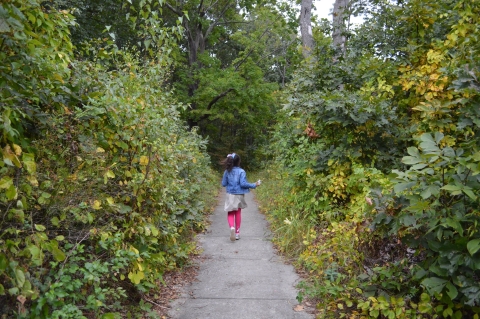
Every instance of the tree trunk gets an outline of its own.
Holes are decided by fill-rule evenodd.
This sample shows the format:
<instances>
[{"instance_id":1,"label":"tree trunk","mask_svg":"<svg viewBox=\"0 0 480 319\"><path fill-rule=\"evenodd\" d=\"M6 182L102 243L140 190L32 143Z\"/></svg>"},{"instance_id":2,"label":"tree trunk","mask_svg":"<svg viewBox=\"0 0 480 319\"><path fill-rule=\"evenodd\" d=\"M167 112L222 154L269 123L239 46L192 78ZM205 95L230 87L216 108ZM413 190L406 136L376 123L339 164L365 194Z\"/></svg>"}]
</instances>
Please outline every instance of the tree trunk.
<instances>
[{"instance_id":1,"label":"tree trunk","mask_svg":"<svg viewBox=\"0 0 480 319\"><path fill-rule=\"evenodd\" d=\"M306 58L311 55L311 51L314 45L312 29L311 22L311 16L312 0L302 0L301 4L300 21L300 27L302 39L303 51L303 56Z\"/></svg>"},{"instance_id":2,"label":"tree trunk","mask_svg":"<svg viewBox=\"0 0 480 319\"><path fill-rule=\"evenodd\" d=\"M347 17L345 16L349 13L347 11L349 3L349 0L335 0L333 11L332 25L333 29L333 35L332 33L333 43L334 47L338 49L337 59L341 55L343 55L346 49L346 39L345 35L346 27L345 22Z\"/></svg>"}]
</instances>

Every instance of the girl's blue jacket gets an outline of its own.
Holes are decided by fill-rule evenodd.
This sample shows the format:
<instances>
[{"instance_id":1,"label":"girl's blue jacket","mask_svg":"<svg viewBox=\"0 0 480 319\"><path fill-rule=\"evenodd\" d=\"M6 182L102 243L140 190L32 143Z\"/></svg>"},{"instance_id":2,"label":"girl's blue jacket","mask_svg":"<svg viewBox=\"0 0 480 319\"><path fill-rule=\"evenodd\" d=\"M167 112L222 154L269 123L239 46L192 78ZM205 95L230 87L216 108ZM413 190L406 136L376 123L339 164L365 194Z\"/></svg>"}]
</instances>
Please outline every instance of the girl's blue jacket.
<instances>
[{"instance_id":1,"label":"girl's blue jacket","mask_svg":"<svg viewBox=\"0 0 480 319\"><path fill-rule=\"evenodd\" d=\"M248 193L250 188L256 188L256 185L253 183L248 183L246 179L246 172L242 169L238 167L233 167L229 173L226 169L222 179L222 186L226 188L227 193L232 194L243 194Z\"/></svg>"}]
</instances>

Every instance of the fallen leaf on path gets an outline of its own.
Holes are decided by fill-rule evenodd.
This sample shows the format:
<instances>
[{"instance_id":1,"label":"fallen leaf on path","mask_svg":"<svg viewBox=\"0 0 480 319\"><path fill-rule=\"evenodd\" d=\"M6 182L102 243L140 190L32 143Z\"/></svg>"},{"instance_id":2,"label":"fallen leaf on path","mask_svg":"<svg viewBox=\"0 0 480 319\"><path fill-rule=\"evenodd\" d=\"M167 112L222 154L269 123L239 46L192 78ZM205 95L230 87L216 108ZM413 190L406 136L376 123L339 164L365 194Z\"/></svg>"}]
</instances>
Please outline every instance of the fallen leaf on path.
<instances>
[{"instance_id":1,"label":"fallen leaf on path","mask_svg":"<svg viewBox=\"0 0 480 319\"><path fill-rule=\"evenodd\" d=\"M304 311L304 306L302 305L298 305L294 307L294 311L298 312L303 311Z\"/></svg>"}]
</instances>

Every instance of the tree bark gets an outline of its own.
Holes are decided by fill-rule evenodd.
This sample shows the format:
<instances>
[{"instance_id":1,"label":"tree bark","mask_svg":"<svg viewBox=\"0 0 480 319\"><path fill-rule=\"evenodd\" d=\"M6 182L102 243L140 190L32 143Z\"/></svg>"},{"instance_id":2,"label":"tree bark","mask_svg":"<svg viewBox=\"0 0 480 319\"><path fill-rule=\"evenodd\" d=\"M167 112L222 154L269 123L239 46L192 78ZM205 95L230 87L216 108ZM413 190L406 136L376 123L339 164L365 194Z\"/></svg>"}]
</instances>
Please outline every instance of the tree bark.
<instances>
[{"instance_id":1,"label":"tree bark","mask_svg":"<svg viewBox=\"0 0 480 319\"><path fill-rule=\"evenodd\" d=\"M314 45L313 35L311 23L311 16L312 0L302 0L301 4L300 21L300 27L302 39L303 50L302 52L304 57L307 58L311 55L311 52Z\"/></svg>"},{"instance_id":2,"label":"tree bark","mask_svg":"<svg viewBox=\"0 0 480 319\"><path fill-rule=\"evenodd\" d=\"M345 37L346 26L345 22L347 17L345 16L349 13L347 11L349 3L349 0L335 0L333 11L333 15L332 22L333 31L332 35L334 47L338 49L337 59L341 55L343 55L346 49L346 35Z\"/></svg>"}]
</instances>

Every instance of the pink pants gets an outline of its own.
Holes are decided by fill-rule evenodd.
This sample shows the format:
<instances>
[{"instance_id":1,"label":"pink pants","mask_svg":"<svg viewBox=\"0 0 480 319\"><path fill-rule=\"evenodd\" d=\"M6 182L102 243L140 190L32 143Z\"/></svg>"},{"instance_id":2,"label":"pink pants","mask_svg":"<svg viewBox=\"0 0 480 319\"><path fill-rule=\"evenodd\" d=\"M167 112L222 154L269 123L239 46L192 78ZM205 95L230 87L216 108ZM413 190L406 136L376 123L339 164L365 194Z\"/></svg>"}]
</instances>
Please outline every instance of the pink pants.
<instances>
[{"instance_id":1,"label":"pink pants","mask_svg":"<svg viewBox=\"0 0 480 319\"><path fill-rule=\"evenodd\" d=\"M227 216L228 222L230 228L234 227L237 234L239 231L241 223L241 208L237 209L239 210L233 211L229 211Z\"/></svg>"}]
</instances>

